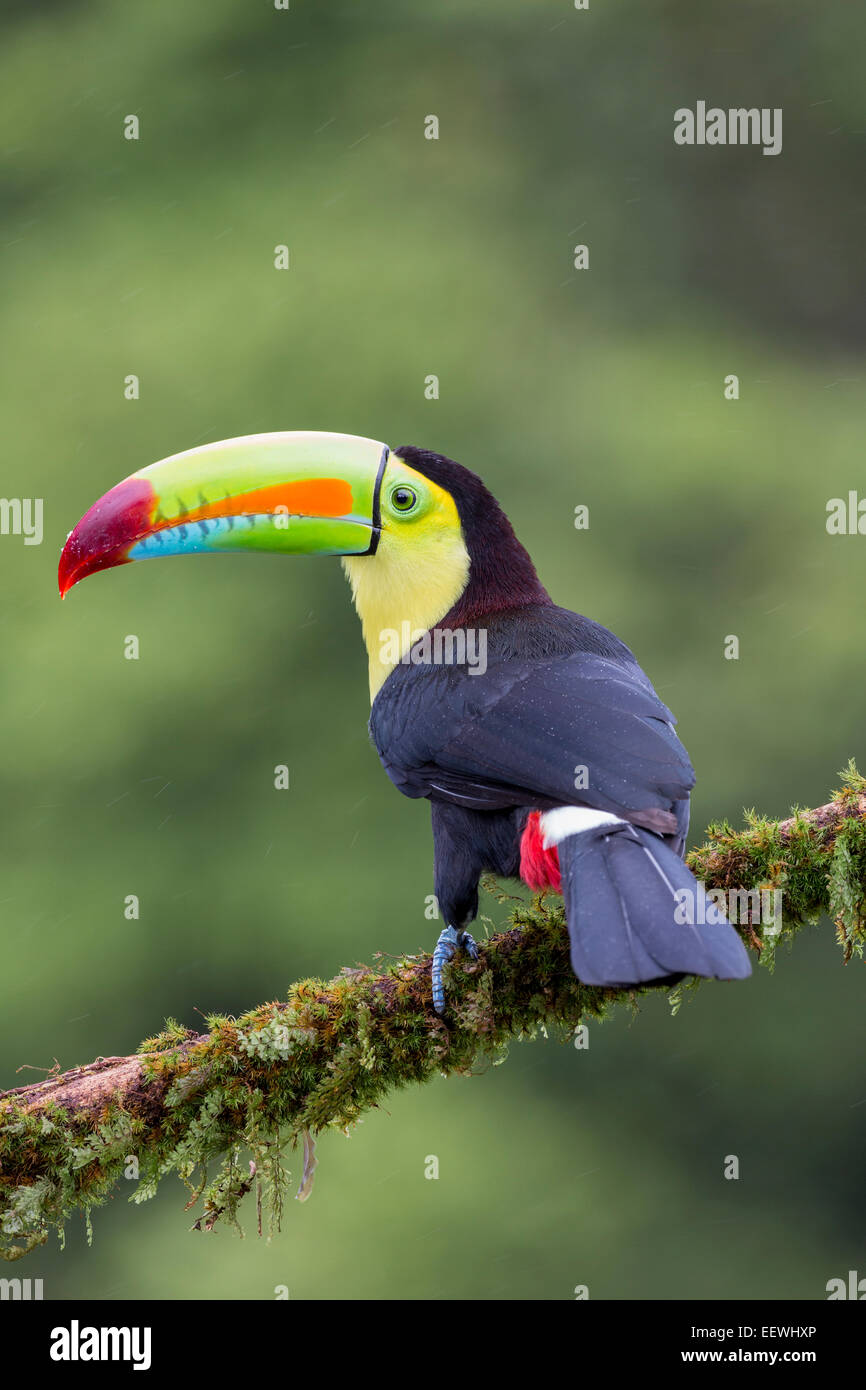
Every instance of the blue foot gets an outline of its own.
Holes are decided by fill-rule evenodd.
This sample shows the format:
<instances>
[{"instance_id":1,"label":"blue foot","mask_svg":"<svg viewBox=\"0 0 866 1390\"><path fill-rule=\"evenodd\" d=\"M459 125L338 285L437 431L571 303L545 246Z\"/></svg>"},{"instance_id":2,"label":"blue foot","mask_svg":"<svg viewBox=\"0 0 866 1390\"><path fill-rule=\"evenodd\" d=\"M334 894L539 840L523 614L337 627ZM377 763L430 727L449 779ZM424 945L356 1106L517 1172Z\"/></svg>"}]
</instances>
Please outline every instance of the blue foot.
<instances>
[{"instance_id":1,"label":"blue foot","mask_svg":"<svg viewBox=\"0 0 866 1390\"><path fill-rule=\"evenodd\" d=\"M478 947L470 933L448 926L440 934L433 954L432 973L432 987L434 1010L441 1015L445 1009L445 991L442 976L443 966L461 949L473 960L478 960Z\"/></svg>"}]
</instances>

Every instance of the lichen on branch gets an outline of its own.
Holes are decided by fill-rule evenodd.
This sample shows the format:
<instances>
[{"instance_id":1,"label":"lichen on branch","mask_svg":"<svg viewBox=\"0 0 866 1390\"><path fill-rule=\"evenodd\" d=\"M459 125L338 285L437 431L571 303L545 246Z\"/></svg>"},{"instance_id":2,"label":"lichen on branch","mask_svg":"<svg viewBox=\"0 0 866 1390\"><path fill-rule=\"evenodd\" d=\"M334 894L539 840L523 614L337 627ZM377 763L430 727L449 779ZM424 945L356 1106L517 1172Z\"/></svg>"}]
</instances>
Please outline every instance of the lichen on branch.
<instances>
[{"instance_id":1,"label":"lichen on branch","mask_svg":"<svg viewBox=\"0 0 866 1390\"><path fill-rule=\"evenodd\" d=\"M106 1058L0 1095L0 1255L14 1260L40 1244L78 1210L86 1217L125 1177L137 1179L130 1201L152 1198L163 1176L176 1172L191 1191L188 1206L201 1209L194 1227L209 1231L219 1221L238 1226L238 1206L254 1190L259 1230L278 1228L288 1181L288 1151L303 1144L302 1200L309 1194L315 1165L314 1137L331 1127L346 1130L394 1089L503 1059L510 1042L550 1030L566 1038L586 1019L602 1019L619 1003L633 1007L646 989L617 990L583 986L572 974L562 900L549 894L528 904L511 899L508 926L480 943L477 964L459 958L450 968L449 1008L444 1021L432 1009L429 955L406 956L377 969L346 968L333 981L300 980L286 998L263 1005L237 1018L211 1016L206 1034L193 1032L171 1020L132 1056ZM750 813L742 830L723 823L709 826L706 843L689 854L689 865L708 890L782 890L784 907L781 925L763 926L749 907L738 929L763 962L772 965L777 946L826 911L834 918L844 960L862 954L866 935L866 781L850 763L840 788L828 804L775 823Z\"/></svg>"}]
</instances>

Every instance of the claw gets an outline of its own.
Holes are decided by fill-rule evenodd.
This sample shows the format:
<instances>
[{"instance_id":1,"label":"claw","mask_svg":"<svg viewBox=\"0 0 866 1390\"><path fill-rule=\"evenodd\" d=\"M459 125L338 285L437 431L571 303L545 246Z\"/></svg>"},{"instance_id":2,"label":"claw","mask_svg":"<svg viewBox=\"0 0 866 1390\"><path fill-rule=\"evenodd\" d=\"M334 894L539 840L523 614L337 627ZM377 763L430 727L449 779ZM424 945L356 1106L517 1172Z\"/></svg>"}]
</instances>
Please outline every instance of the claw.
<instances>
[{"instance_id":1,"label":"claw","mask_svg":"<svg viewBox=\"0 0 866 1390\"><path fill-rule=\"evenodd\" d=\"M473 962L478 959L478 947L472 936L468 933L448 926L440 934L433 954L432 973L432 987L434 1010L441 1015L445 1009L445 990L442 977L443 966L452 959L458 951L463 949Z\"/></svg>"},{"instance_id":2,"label":"claw","mask_svg":"<svg viewBox=\"0 0 866 1390\"><path fill-rule=\"evenodd\" d=\"M478 946L471 934L464 931L461 935L459 943L460 947L466 952L472 961L477 961L479 957Z\"/></svg>"}]
</instances>

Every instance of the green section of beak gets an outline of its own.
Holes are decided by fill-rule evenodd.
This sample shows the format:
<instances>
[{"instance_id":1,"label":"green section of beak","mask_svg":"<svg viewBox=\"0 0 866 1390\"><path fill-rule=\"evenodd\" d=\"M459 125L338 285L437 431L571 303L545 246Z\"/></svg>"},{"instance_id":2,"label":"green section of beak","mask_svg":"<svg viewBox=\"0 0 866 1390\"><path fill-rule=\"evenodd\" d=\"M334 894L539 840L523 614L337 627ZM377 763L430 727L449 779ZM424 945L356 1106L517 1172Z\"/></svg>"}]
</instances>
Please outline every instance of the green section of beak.
<instances>
[{"instance_id":1,"label":"green section of beak","mask_svg":"<svg viewBox=\"0 0 866 1390\"><path fill-rule=\"evenodd\" d=\"M130 476L95 503L69 537L60 560L60 593L89 573L133 560L176 554L263 551L299 554L361 555L375 552L379 535L379 490L389 450L380 442L349 435L313 432L290 432L238 437L171 456Z\"/></svg>"}]
</instances>

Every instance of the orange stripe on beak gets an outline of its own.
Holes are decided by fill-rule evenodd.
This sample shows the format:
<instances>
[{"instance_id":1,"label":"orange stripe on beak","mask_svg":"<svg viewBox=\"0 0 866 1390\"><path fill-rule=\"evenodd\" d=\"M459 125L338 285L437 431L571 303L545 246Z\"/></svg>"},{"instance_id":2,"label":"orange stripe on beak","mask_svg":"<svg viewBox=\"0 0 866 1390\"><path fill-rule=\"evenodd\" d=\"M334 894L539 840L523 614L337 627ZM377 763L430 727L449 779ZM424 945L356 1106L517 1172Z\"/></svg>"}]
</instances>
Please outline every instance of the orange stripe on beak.
<instances>
[{"instance_id":1,"label":"orange stripe on beak","mask_svg":"<svg viewBox=\"0 0 866 1390\"><path fill-rule=\"evenodd\" d=\"M279 507L289 514L316 517L338 517L351 515L353 505L352 488L348 482L335 478L307 480L297 480L263 487L205 504L171 517L164 516L149 528L153 531L206 519L229 516L274 514Z\"/></svg>"}]
</instances>

